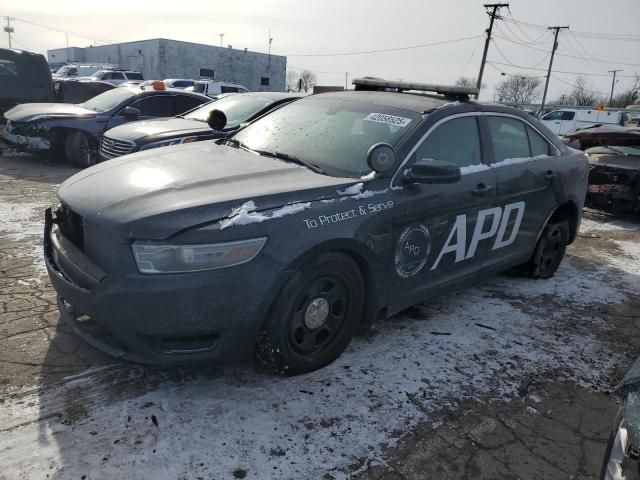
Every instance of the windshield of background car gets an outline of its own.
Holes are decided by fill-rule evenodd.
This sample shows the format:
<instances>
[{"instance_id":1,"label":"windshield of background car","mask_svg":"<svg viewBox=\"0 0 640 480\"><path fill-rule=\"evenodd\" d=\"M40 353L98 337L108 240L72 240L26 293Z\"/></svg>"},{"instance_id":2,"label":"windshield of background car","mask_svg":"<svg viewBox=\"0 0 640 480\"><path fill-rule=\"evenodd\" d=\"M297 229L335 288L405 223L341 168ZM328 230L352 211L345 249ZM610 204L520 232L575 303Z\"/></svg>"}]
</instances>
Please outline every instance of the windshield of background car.
<instances>
[{"instance_id":1,"label":"windshield of background car","mask_svg":"<svg viewBox=\"0 0 640 480\"><path fill-rule=\"evenodd\" d=\"M99 112L102 112L110 110L129 98L135 96L138 92L137 90L128 88L117 88L105 92L92 98L84 103L79 104L81 107Z\"/></svg>"},{"instance_id":2,"label":"windshield of background car","mask_svg":"<svg viewBox=\"0 0 640 480\"><path fill-rule=\"evenodd\" d=\"M317 165L331 175L358 177L370 171L366 158L369 147L382 141L396 147L401 140L421 119L420 114L411 111L357 101L328 98L315 98L309 97L289 104L259 119L236 134L234 138L250 149L288 154L306 162Z\"/></svg>"},{"instance_id":3,"label":"windshield of background car","mask_svg":"<svg viewBox=\"0 0 640 480\"><path fill-rule=\"evenodd\" d=\"M232 95L208 104L187 114L184 118L202 121L206 122L208 116L211 111L216 109L224 112L227 118L227 123L225 128L231 128L237 126L265 107L274 102L271 98L249 95Z\"/></svg>"}]
</instances>

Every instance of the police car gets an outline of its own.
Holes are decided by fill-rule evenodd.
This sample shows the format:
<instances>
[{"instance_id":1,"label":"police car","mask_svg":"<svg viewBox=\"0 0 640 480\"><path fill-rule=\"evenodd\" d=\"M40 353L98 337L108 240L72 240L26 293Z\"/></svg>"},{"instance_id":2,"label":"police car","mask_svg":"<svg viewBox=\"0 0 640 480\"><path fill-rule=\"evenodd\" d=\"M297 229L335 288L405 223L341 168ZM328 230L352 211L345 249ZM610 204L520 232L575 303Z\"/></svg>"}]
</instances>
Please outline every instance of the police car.
<instances>
[{"instance_id":1,"label":"police car","mask_svg":"<svg viewBox=\"0 0 640 480\"><path fill-rule=\"evenodd\" d=\"M78 334L99 349L120 358L155 364L209 364L257 357L280 372L292 374L321 368L340 356L358 329L451 289L471 284L489 275L517 267L532 278L552 277L578 230L587 184L586 155L568 147L534 118L513 108L468 100L474 89L360 78L354 91L317 94L291 103L255 121L230 138L141 152L94 166L69 178L59 189L60 207L47 211L44 249L48 273L57 292L60 312Z\"/></svg>"}]
</instances>

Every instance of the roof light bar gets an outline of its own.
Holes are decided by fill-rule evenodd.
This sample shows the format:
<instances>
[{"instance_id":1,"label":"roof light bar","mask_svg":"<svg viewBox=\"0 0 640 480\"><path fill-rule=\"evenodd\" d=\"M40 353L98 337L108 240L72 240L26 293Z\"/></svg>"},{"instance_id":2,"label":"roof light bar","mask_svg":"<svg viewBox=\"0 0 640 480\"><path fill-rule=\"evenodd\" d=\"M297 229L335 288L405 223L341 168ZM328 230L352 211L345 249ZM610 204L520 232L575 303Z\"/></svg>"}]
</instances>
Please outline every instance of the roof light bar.
<instances>
[{"instance_id":1,"label":"roof light bar","mask_svg":"<svg viewBox=\"0 0 640 480\"><path fill-rule=\"evenodd\" d=\"M372 90L388 88L396 89L400 92L410 90L428 92L432 92L450 97L466 97L477 94L480 91L474 87L467 87L446 85L428 84L399 81L389 81L381 79L367 78L354 79L352 83L356 86L356 90Z\"/></svg>"}]
</instances>

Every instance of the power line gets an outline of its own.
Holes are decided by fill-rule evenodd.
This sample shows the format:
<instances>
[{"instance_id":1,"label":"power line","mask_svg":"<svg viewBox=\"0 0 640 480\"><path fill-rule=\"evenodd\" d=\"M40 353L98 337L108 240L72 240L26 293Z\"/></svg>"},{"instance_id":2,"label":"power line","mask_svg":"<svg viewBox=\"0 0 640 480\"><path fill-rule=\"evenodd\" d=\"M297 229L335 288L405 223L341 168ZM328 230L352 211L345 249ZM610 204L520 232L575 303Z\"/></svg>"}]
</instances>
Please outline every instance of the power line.
<instances>
[{"instance_id":1,"label":"power line","mask_svg":"<svg viewBox=\"0 0 640 480\"><path fill-rule=\"evenodd\" d=\"M455 43L479 38L483 35L475 35L477 36L466 37L450 40L407 46L386 49L363 51L351 52L329 53L298 54L287 54L288 57L320 57L343 56L366 54L371 54L389 52L429 47Z\"/></svg>"},{"instance_id":2,"label":"power line","mask_svg":"<svg viewBox=\"0 0 640 480\"><path fill-rule=\"evenodd\" d=\"M576 75L591 76L602 76L609 77L610 75L605 73L601 74L595 73L580 72L555 70L554 73L559 73ZM539 68L530 68L514 64L507 63L490 60L487 60L487 63L492 63L497 65L510 66L527 70L546 71L545 69ZM626 76L617 76L620 78L636 78L636 75L628 75Z\"/></svg>"},{"instance_id":3,"label":"power line","mask_svg":"<svg viewBox=\"0 0 640 480\"><path fill-rule=\"evenodd\" d=\"M573 30L573 35L589 38L626 41L640 41L640 35L632 34L616 34L597 32L593 32ZM511 19L506 18L502 19L506 22L512 22L531 29L540 31L547 30L546 26L518 20L511 16Z\"/></svg>"},{"instance_id":4,"label":"power line","mask_svg":"<svg viewBox=\"0 0 640 480\"><path fill-rule=\"evenodd\" d=\"M46 29L60 33L77 37L91 40L97 43L107 44L112 43L118 43L117 41L106 39L100 39L99 37L95 37L71 31L67 31L46 25L30 21L15 17L11 17L12 19L23 23L42 28Z\"/></svg>"},{"instance_id":5,"label":"power line","mask_svg":"<svg viewBox=\"0 0 640 480\"><path fill-rule=\"evenodd\" d=\"M510 61L502 51L495 40L492 39L492 42L496 49L505 61L512 64L511 59ZM524 68L529 69L533 69L538 66L542 63L548 58L550 54L548 52L543 58L531 67L521 67Z\"/></svg>"}]
</instances>

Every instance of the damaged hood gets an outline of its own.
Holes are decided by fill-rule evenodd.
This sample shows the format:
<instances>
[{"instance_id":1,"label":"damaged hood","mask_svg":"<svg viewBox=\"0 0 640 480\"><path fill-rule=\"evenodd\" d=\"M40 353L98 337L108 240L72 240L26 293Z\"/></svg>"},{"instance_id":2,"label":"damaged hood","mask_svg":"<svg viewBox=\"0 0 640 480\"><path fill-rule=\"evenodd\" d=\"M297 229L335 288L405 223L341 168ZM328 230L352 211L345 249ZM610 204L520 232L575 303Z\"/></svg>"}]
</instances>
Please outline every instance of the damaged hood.
<instances>
[{"instance_id":1,"label":"damaged hood","mask_svg":"<svg viewBox=\"0 0 640 480\"><path fill-rule=\"evenodd\" d=\"M181 118L164 118L160 119L140 121L124 124L109 130L107 136L111 138L133 141L135 142L149 136L170 136L191 133L210 132L212 131L208 124L200 121Z\"/></svg>"},{"instance_id":2,"label":"damaged hood","mask_svg":"<svg viewBox=\"0 0 640 480\"><path fill-rule=\"evenodd\" d=\"M589 165L592 167L597 166L614 168L624 170L628 170L640 172L640 156L628 155L602 154L589 154L588 159Z\"/></svg>"},{"instance_id":3,"label":"damaged hood","mask_svg":"<svg viewBox=\"0 0 640 480\"><path fill-rule=\"evenodd\" d=\"M28 103L19 105L11 109L4 114L5 118L13 122L26 122L36 120L40 118L81 117L87 117L96 116L97 112L82 107L78 105L59 103Z\"/></svg>"},{"instance_id":4,"label":"damaged hood","mask_svg":"<svg viewBox=\"0 0 640 480\"><path fill-rule=\"evenodd\" d=\"M299 165L206 141L145 151L105 162L85 170L71 177L60 186L58 193L61 202L86 219L104 226L122 238L134 238L161 240L190 227L214 222L226 217L236 208L247 201L254 201L257 210L266 210L292 203L306 202L338 196L337 189L358 182L352 178L340 178L319 174Z\"/></svg>"}]
</instances>

